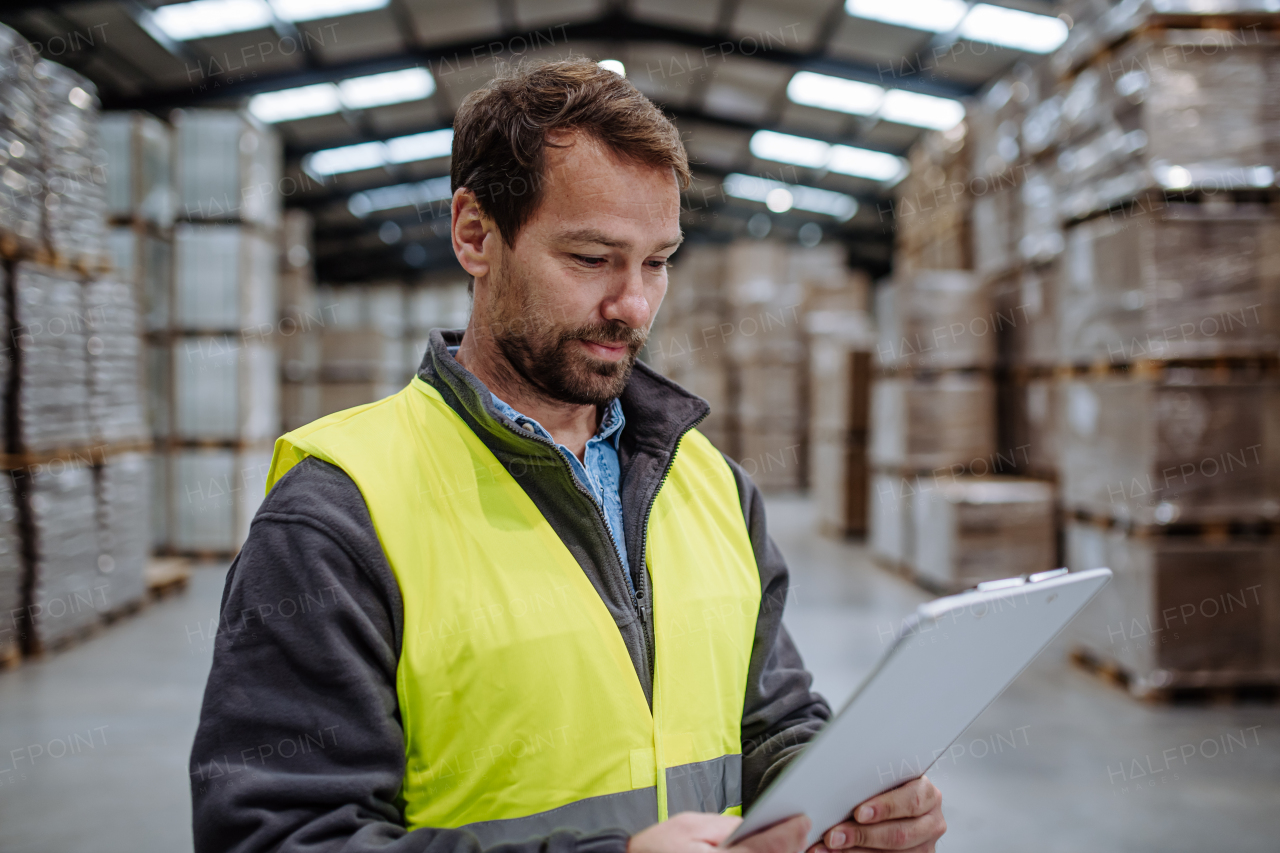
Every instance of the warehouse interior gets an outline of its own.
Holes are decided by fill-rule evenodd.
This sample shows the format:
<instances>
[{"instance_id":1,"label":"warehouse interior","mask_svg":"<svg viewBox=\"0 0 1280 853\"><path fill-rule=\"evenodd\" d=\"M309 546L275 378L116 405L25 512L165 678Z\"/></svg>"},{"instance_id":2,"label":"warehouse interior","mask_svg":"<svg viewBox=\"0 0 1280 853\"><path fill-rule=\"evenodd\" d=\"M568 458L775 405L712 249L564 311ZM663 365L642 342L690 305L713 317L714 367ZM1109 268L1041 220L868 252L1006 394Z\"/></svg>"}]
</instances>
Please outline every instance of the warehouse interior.
<instances>
[{"instance_id":1,"label":"warehouse interior","mask_svg":"<svg viewBox=\"0 0 1280 853\"><path fill-rule=\"evenodd\" d=\"M585 55L630 81L676 123L694 174L679 213L684 238L641 360L711 403L699 430L764 490L771 533L792 570L784 620L823 695L839 709L919 604L996 579L1051 570L1111 567L1113 582L932 767L949 826L939 851L1275 851L1280 819L1280 347L1280 6L1267 0L358 0L15 0L0 5L0 261L4 468L0 483L0 851L191 851L190 751L217 636L224 580L262 500L275 439L320 417L396 394L416 373L431 329L464 329L472 304L450 240L450 158L456 109L506 65Z\"/></svg>"}]
</instances>

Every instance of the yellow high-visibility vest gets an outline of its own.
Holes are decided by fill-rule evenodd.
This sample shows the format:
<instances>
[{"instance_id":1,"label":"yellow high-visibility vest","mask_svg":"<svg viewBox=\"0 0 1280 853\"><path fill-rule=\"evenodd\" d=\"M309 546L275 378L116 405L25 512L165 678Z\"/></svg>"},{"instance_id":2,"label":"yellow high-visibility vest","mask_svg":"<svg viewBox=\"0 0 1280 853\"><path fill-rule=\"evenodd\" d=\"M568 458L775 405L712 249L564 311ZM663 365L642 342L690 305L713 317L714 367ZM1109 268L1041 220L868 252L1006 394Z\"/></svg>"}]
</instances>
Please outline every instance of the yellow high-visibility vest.
<instances>
[{"instance_id":1,"label":"yellow high-visibility vest","mask_svg":"<svg viewBox=\"0 0 1280 853\"><path fill-rule=\"evenodd\" d=\"M277 440L267 490L305 456L314 456L344 469L360 489L403 598L404 628L397 677L398 704L406 740L406 770L399 796L407 827L468 828L486 845L545 834L556 828L638 830L679 811L738 812L741 804L741 725L749 663L761 597L759 576L733 473L719 452L697 431L686 432L651 508L646 533L645 563L652 585L655 652L652 713L616 623L580 566L516 480L432 386L415 377L406 388L385 400L330 415Z\"/></svg>"}]
</instances>

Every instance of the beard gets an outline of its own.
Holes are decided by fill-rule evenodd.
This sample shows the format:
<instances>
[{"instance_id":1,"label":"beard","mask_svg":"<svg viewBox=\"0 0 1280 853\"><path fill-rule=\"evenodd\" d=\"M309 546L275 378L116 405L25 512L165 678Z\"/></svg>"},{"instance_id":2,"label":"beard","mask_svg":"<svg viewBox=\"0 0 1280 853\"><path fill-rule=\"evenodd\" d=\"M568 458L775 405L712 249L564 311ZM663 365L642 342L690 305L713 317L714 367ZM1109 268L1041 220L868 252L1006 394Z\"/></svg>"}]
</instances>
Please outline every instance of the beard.
<instances>
[{"instance_id":1,"label":"beard","mask_svg":"<svg viewBox=\"0 0 1280 853\"><path fill-rule=\"evenodd\" d=\"M621 394L627 383L639 353L647 338L647 329L633 328L620 321L567 325L556 322L554 308L535 296L531 282L525 277L508 272L510 266L503 264L506 269L494 280L495 288L492 333L495 342L512 369L527 383L554 401L578 405L604 405ZM581 341L627 347L627 354L616 362L597 358L581 345Z\"/></svg>"}]
</instances>

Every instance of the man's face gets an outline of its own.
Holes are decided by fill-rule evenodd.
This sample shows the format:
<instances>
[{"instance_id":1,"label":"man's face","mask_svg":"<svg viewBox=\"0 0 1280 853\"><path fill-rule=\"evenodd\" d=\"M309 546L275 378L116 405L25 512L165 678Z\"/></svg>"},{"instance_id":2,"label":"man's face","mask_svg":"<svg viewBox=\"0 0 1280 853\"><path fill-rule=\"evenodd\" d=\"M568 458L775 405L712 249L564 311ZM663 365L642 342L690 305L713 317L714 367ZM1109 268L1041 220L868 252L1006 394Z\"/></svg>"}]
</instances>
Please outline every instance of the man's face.
<instances>
[{"instance_id":1,"label":"man's face","mask_svg":"<svg viewBox=\"0 0 1280 853\"><path fill-rule=\"evenodd\" d=\"M575 404L602 404L621 394L668 285L666 263L680 241L678 188L672 171L623 162L596 141L575 133L552 139L569 147L547 149L543 198L535 214L520 231L513 247L499 246L499 256L490 276L485 323L503 354L523 380L554 400Z\"/></svg>"}]
</instances>

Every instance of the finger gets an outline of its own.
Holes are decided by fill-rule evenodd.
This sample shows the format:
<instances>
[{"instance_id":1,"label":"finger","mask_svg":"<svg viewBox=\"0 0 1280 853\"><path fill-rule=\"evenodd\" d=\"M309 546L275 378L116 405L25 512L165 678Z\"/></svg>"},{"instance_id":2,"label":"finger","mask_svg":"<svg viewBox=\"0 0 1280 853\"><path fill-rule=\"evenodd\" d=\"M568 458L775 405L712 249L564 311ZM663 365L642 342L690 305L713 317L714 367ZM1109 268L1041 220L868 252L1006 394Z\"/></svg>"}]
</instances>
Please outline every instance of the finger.
<instances>
[{"instance_id":1,"label":"finger","mask_svg":"<svg viewBox=\"0 0 1280 853\"><path fill-rule=\"evenodd\" d=\"M869 824L883 821L924 815L941 804L941 794L927 777L920 777L901 786L872 798L861 804L854 811L852 816L859 824Z\"/></svg>"},{"instance_id":2,"label":"finger","mask_svg":"<svg viewBox=\"0 0 1280 853\"><path fill-rule=\"evenodd\" d=\"M942 819L941 809L923 816L889 821L866 826L850 823L841 824L828 832L824 838L825 846L834 851L845 851L866 848L882 850L908 850L935 840L945 831L945 824Z\"/></svg>"},{"instance_id":3,"label":"finger","mask_svg":"<svg viewBox=\"0 0 1280 853\"><path fill-rule=\"evenodd\" d=\"M741 853L798 853L802 849L807 835L811 827L811 822L807 816L799 815L775 825L768 829L745 838L729 850Z\"/></svg>"},{"instance_id":4,"label":"finger","mask_svg":"<svg viewBox=\"0 0 1280 853\"><path fill-rule=\"evenodd\" d=\"M684 832L700 841L713 845L719 845L733 832L742 821L741 817L708 813L682 812L670 818L668 823L680 826Z\"/></svg>"}]
</instances>

